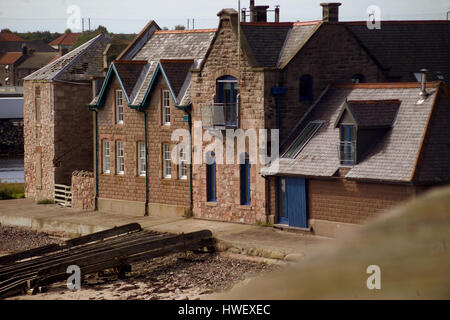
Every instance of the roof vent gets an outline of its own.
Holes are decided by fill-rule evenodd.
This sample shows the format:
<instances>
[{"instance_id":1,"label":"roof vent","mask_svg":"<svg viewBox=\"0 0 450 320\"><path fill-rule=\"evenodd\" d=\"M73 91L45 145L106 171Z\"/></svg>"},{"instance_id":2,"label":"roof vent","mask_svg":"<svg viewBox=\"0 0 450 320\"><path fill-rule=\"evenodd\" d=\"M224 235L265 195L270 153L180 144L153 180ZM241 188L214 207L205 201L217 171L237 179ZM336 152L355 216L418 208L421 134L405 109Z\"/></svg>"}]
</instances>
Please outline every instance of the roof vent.
<instances>
[{"instance_id":1,"label":"roof vent","mask_svg":"<svg viewBox=\"0 0 450 320\"><path fill-rule=\"evenodd\" d=\"M429 95L429 94L426 90L427 72L429 71L426 69L422 69L420 70L421 76L421 91L420 95L421 99L425 100Z\"/></svg>"}]
</instances>

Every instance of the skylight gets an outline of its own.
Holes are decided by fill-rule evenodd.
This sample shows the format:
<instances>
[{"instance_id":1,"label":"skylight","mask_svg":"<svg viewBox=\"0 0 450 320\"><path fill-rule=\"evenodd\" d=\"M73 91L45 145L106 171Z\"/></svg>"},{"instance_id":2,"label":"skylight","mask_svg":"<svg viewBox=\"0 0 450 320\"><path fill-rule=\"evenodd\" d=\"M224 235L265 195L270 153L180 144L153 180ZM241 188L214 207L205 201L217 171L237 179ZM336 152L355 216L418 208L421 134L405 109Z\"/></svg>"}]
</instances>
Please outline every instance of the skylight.
<instances>
[{"instance_id":1,"label":"skylight","mask_svg":"<svg viewBox=\"0 0 450 320\"><path fill-rule=\"evenodd\" d=\"M290 146L283 156L285 158L295 158L303 149L306 145L323 125L325 121L311 121L301 132Z\"/></svg>"}]
</instances>

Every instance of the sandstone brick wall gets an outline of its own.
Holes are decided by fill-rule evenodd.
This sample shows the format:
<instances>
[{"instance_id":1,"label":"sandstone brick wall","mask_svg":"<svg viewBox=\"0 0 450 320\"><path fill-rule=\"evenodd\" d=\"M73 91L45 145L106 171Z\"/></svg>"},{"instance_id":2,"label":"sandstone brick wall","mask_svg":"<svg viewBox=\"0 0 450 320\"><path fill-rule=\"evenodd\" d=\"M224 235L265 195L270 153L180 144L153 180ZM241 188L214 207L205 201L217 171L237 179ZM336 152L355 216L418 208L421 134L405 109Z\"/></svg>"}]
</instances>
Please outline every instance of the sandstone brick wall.
<instances>
[{"instance_id":1,"label":"sandstone brick wall","mask_svg":"<svg viewBox=\"0 0 450 320\"><path fill-rule=\"evenodd\" d=\"M318 99L323 90L332 82L342 82L351 83L352 76L356 74L360 74L364 76L366 82L380 82L385 80L382 71L366 51L362 48L353 35L347 30L345 26L337 24L325 24L319 30L302 49L298 55L292 59L282 72L282 83L287 89L286 95L282 97L281 110L281 128L280 135L283 139L289 133L315 100ZM299 78L305 74L310 74L313 78L313 101L305 102L299 102Z\"/></svg>"},{"instance_id":2,"label":"sandstone brick wall","mask_svg":"<svg viewBox=\"0 0 450 320\"><path fill-rule=\"evenodd\" d=\"M80 170L81 171L74 171L72 177L71 187L72 193L72 208L86 210L94 210L95 192L95 180L93 172Z\"/></svg>"},{"instance_id":3,"label":"sandstone brick wall","mask_svg":"<svg viewBox=\"0 0 450 320\"><path fill-rule=\"evenodd\" d=\"M308 200L308 219L317 219L340 222L351 223L362 223L383 211L402 202L415 195L416 191L415 187L407 186L356 182L343 179L337 180L308 180L307 184Z\"/></svg>"},{"instance_id":4,"label":"sandstone brick wall","mask_svg":"<svg viewBox=\"0 0 450 320\"><path fill-rule=\"evenodd\" d=\"M53 199L54 183L70 185L73 170L83 169L92 170L93 165L92 136L92 118L86 106L92 98L91 85L77 85L64 83L43 81L24 81L24 161L26 197L37 200L46 199ZM36 112L35 99L38 95L40 99L40 121L36 121Z\"/></svg>"},{"instance_id":5,"label":"sandstone brick wall","mask_svg":"<svg viewBox=\"0 0 450 320\"><path fill-rule=\"evenodd\" d=\"M145 177L138 176L137 151L138 142L145 142L144 123L144 114L125 105L124 106L124 124L115 124L114 91L121 88L115 78L111 83L107 95L104 107L98 111L99 137L99 198L145 202ZM183 122L184 111L175 108L173 100L171 98L171 126L162 126L161 105L161 91L168 88L163 79L159 78L152 91L150 104L146 110L147 114L148 147L149 203L156 203L190 207L189 180L178 179L178 167L172 163L172 179L164 179L162 172L162 143L171 143L172 131L179 128L189 129L188 123ZM125 175L116 175L115 156L115 141L124 141L125 161ZM102 170L102 140L110 141L111 174L104 174ZM177 143L172 143L174 147Z\"/></svg>"},{"instance_id":6,"label":"sandstone brick wall","mask_svg":"<svg viewBox=\"0 0 450 320\"><path fill-rule=\"evenodd\" d=\"M24 81L24 163L25 185L25 193L26 197L36 200L49 199L53 199L54 183L55 172L53 163L54 157L54 126L53 117L54 111L52 93L54 89L54 85L46 81ZM35 100L36 96L40 96L40 108L41 114L39 123L36 121Z\"/></svg>"},{"instance_id":7,"label":"sandstone brick wall","mask_svg":"<svg viewBox=\"0 0 450 320\"><path fill-rule=\"evenodd\" d=\"M382 212L407 200L426 189L420 187L401 185L395 185L350 181L345 179L325 180L316 180L308 179L306 183L307 185L307 202L308 210L307 215L308 219L324 220L334 222L358 224L364 223L369 219L375 217ZM278 210L276 182L276 177L270 177L269 179L273 188L270 189L270 199L274 200L270 207L270 213L277 222L278 216Z\"/></svg>"},{"instance_id":8,"label":"sandstone brick wall","mask_svg":"<svg viewBox=\"0 0 450 320\"><path fill-rule=\"evenodd\" d=\"M240 128L244 130L249 129L265 129L264 95L265 93L264 72L253 70L241 50L240 65L241 71L239 75L239 63L237 57L237 39L232 30L228 16L223 16L220 23L220 30L213 44L209 55L201 73L194 73L193 78L193 121L201 121L200 104L211 102L213 96L216 92L216 79L228 75L240 79L239 85L240 101ZM195 217L216 220L249 223L266 222L266 181L259 173L261 168L259 164L251 166L250 180L251 192L251 206L240 206L240 168L238 164L233 165L217 164L216 182L217 190L217 203L206 203L206 164L202 165L193 165L193 189L194 205L193 212ZM203 142L205 146L210 143Z\"/></svg>"}]
</instances>

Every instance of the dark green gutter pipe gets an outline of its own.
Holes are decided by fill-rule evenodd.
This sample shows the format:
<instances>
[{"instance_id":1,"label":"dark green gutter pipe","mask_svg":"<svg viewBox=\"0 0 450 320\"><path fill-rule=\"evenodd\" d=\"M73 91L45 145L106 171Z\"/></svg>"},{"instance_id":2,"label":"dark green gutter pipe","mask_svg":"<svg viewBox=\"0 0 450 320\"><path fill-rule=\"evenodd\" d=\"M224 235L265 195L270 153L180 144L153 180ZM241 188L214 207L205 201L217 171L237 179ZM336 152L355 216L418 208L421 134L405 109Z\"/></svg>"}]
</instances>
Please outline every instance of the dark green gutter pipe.
<instances>
[{"instance_id":1,"label":"dark green gutter pipe","mask_svg":"<svg viewBox=\"0 0 450 320\"><path fill-rule=\"evenodd\" d=\"M90 106L89 105L89 110L93 112L94 112L94 130L95 150L95 179L95 189L94 206L94 210L97 211L98 209L98 192L99 194L98 182L99 178L98 173L98 125L98 111L97 109Z\"/></svg>"}]
</instances>

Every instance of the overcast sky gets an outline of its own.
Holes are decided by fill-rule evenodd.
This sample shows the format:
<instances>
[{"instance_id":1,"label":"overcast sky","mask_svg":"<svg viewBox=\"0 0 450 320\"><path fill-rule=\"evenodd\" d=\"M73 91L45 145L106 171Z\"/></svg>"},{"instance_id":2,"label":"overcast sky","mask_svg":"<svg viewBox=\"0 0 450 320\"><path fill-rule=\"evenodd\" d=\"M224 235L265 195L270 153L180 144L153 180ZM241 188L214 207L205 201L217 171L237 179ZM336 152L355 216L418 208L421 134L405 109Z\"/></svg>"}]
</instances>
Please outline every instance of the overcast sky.
<instances>
[{"instance_id":1,"label":"overcast sky","mask_svg":"<svg viewBox=\"0 0 450 320\"><path fill-rule=\"evenodd\" d=\"M195 18L195 28L217 28L218 20L216 13L223 8L237 8L238 0L130 0L0 0L0 27L20 32L43 30L49 30L53 32L63 32L67 27L67 20L69 16L67 10L70 5L76 5L80 7L82 17L91 19L91 28L95 28L100 24L106 26L109 31L120 33L138 33L149 20L154 19L160 26L172 28L178 24L186 25L188 18ZM450 0L342 0L340 15L341 20L345 21L358 20L367 20L367 8L371 5L377 5L381 10L381 20L446 20L446 12L450 10ZM281 5L281 21L303 21L320 19L322 14L320 4L323 0L256 0L257 5L268 4L273 9L275 5ZM241 7L249 7L249 0L241 0ZM269 21L273 21L273 12L269 16Z\"/></svg>"}]
</instances>

